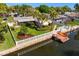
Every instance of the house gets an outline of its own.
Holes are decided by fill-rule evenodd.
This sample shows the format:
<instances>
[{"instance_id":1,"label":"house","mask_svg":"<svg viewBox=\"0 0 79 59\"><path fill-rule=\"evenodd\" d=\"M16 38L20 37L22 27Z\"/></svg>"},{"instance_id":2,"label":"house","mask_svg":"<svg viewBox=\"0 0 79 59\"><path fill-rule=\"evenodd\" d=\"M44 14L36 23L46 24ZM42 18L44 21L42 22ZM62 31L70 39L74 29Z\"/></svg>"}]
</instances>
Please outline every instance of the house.
<instances>
[{"instance_id":1,"label":"house","mask_svg":"<svg viewBox=\"0 0 79 59\"><path fill-rule=\"evenodd\" d=\"M52 20L48 19L47 21L42 21L42 25L45 26L47 26L52 23Z\"/></svg>"},{"instance_id":2,"label":"house","mask_svg":"<svg viewBox=\"0 0 79 59\"><path fill-rule=\"evenodd\" d=\"M79 12L65 12L65 15L70 17L74 19L74 18L78 18L79 20Z\"/></svg>"},{"instance_id":3,"label":"house","mask_svg":"<svg viewBox=\"0 0 79 59\"><path fill-rule=\"evenodd\" d=\"M68 16L62 15L58 15L58 17L53 20L53 23L57 24L61 24L67 22L71 20Z\"/></svg>"},{"instance_id":4,"label":"house","mask_svg":"<svg viewBox=\"0 0 79 59\"><path fill-rule=\"evenodd\" d=\"M14 21L16 21L20 23L31 21L36 21L38 19L36 19L31 16L27 17L14 17Z\"/></svg>"},{"instance_id":5,"label":"house","mask_svg":"<svg viewBox=\"0 0 79 59\"><path fill-rule=\"evenodd\" d=\"M20 15L16 12L11 12L9 15L13 17L16 17Z\"/></svg>"},{"instance_id":6,"label":"house","mask_svg":"<svg viewBox=\"0 0 79 59\"><path fill-rule=\"evenodd\" d=\"M46 26L50 24L51 23L53 22L49 19L47 21L43 21L36 19L38 18L34 18L31 16L27 17L14 17L14 21L15 21L19 24L20 23L33 22L35 22L36 25L37 23L41 25Z\"/></svg>"},{"instance_id":7,"label":"house","mask_svg":"<svg viewBox=\"0 0 79 59\"><path fill-rule=\"evenodd\" d=\"M27 17L14 17L14 21L17 22L17 25L22 23L26 23L30 25L32 25L31 21L32 22L38 27L41 27L42 25L38 19L36 18L31 17L33 16L29 16Z\"/></svg>"}]
</instances>

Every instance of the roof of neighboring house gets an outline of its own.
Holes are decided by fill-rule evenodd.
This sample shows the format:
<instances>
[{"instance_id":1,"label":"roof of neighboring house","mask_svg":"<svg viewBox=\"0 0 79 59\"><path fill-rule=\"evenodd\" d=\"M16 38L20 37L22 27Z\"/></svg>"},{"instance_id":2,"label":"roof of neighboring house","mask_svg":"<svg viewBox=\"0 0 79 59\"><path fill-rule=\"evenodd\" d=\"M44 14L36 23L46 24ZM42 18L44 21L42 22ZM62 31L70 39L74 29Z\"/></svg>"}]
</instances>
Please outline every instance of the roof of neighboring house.
<instances>
[{"instance_id":1,"label":"roof of neighboring house","mask_svg":"<svg viewBox=\"0 0 79 59\"><path fill-rule=\"evenodd\" d=\"M79 17L79 13L77 12L69 12L65 13L65 14L71 17Z\"/></svg>"},{"instance_id":2,"label":"roof of neighboring house","mask_svg":"<svg viewBox=\"0 0 79 59\"><path fill-rule=\"evenodd\" d=\"M64 15L58 15L58 17L54 20L69 20L69 17L68 17Z\"/></svg>"},{"instance_id":3,"label":"roof of neighboring house","mask_svg":"<svg viewBox=\"0 0 79 59\"><path fill-rule=\"evenodd\" d=\"M14 17L14 20L20 22L24 22L31 21L35 21L37 19L34 19L34 18L30 16L31 17Z\"/></svg>"},{"instance_id":4,"label":"roof of neighboring house","mask_svg":"<svg viewBox=\"0 0 79 59\"><path fill-rule=\"evenodd\" d=\"M68 16L62 15L58 15L58 18L66 18Z\"/></svg>"}]
</instances>

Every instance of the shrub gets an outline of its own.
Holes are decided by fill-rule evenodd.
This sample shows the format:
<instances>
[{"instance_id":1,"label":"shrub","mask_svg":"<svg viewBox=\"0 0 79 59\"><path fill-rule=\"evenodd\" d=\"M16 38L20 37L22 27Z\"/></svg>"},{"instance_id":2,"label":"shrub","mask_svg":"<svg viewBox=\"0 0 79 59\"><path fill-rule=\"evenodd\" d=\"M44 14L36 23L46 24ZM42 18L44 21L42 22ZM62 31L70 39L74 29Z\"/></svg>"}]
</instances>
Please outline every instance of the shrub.
<instances>
[{"instance_id":1,"label":"shrub","mask_svg":"<svg viewBox=\"0 0 79 59\"><path fill-rule=\"evenodd\" d=\"M20 32L17 33L19 34L26 34L27 32L27 27L24 25L22 25L20 31Z\"/></svg>"},{"instance_id":2,"label":"shrub","mask_svg":"<svg viewBox=\"0 0 79 59\"><path fill-rule=\"evenodd\" d=\"M0 42L3 42L4 40L4 38L1 32L0 35Z\"/></svg>"}]
</instances>

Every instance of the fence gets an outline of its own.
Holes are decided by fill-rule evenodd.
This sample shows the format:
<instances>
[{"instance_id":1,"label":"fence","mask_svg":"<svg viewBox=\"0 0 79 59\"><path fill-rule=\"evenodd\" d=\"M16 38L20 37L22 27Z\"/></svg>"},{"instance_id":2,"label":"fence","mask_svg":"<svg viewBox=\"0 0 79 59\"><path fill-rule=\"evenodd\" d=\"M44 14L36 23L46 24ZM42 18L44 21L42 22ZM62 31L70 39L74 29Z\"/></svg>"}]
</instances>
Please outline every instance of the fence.
<instances>
[{"instance_id":1,"label":"fence","mask_svg":"<svg viewBox=\"0 0 79 59\"><path fill-rule=\"evenodd\" d=\"M55 25L53 29L53 31L46 33L39 35L29 38L23 40L17 41L16 42L17 45L28 41L35 40L35 39L38 40L43 39L47 39L51 38L53 34L55 29L56 29L57 25Z\"/></svg>"},{"instance_id":2,"label":"fence","mask_svg":"<svg viewBox=\"0 0 79 59\"><path fill-rule=\"evenodd\" d=\"M53 33L53 31L43 34L32 37L25 39L18 41L16 41L16 44L20 44L26 42L33 40L37 39L35 40L37 40L45 38L48 39L46 38L51 38Z\"/></svg>"}]
</instances>

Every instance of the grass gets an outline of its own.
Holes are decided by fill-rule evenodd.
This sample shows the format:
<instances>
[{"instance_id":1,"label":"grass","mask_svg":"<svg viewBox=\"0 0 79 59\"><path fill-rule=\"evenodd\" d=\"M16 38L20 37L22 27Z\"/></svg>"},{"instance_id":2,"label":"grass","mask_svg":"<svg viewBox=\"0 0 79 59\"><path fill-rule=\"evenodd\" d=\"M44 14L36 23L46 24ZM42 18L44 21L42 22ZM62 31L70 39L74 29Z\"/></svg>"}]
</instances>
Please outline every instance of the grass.
<instances>
[{"instance_id":1,"label":"grass","mask_svg":"<svg viewBox=\"0 0 79 59\"><path fill-rule=\"evenodd\" d=\"M13 21L13 17L8 17L8 19L7 17L8 21ZM2 16L1 18L0 16L0 20L3 20Z\"/></svg>"},{"instance_id":2,"label":"grass","mask_svg":"<svg viewBox=\"0 0 79 59\"><path fill-rule=\"evenodd\" d=\"M0 51L5 50L9 48L13 48L11 47L15 46L14 42L9 32L8 30L8 32L3 34L3 35L5 39L1 44L0 42ZM40 28L40 30L39 31L33 28L27 27L27 34L30 34L35 36L38 35L51 31L52 31L53 25L52 27L50 26L45 26L47 27ZM15 41L21 40L17 38L17 35L20 30L20 28L18 28L13 31L12 32L14 36L14 38L17 40ZM12 17L8 17L8 21L12 21L13 18ZM0 19L2 19L1 17Z\"/></svg>"},{"instance_id":3,"label":"grass","mask_svg":"<svg viewBox=\"0 0 79 59\"><path fill-rule=\"evenodd\" d=\"M39 30L39 31L33 28L27 27L27 29L25 30L27 30L26 34L30 34L34 36L38 35L51 31L51 27L49 26L50 27L46 27L40 28L43 30ZM20 28L18 28L13 31L12 32L14 36L14 37L16 40L16 41L20 40L17 38L17 35L20 30Z\"/></svg>"},{"instance_id":4,"label":"grass","mask_svg":"<svg viewBox=\"0 0 79 59\"><path fill-rule=\"evenodd\" d=\"M9 48L12 48L14 45L15 47L14 42L9 32L6 33L4 33L4 36L5 40L1 43L0 44L0 51L5 50ZM35 28L31 28L27 27L28 32L26 33L28 34L35 35L33 36L38 35L51 31L50 29L51 29L50 25L49 27L43 27L42 30L38 30L40 31L33 29ZM13 31L12 32L14 36L14 38L17 40L15 41L21 40L17 38L17 35L20 30L20 28L18 28Z\"/></svg>"},{"instance_id":5,"label":"grass","mask_svg":"<svg viewBox=\"0 0 79 59\"><path fill-rule=\"evenodd\" d=\"M14 46L14 41L13 41L11 36L9 32L5 33L7 34L4 33L4 38L5 38L4 42L0 43L0 51L10 48Z\"/></svg>"},{"instance_id":6,"label":"grass","mask_svg":"<svg viewBox=\"0 0 79 59\"><path fill-rule=\"evenodd\" d=\"M4 38L5 38L4 42L0 43L0 51L5 50L14 46L14 42L9 32L5 33L4 34ZM48 32L53 30L54 25L50 26L48 26L40 28L40 30L39 31L33 28L27 27L27 34L30 34L35 36L38 35ZM13 34L15 39L17 40L15 41L21 40L17 38L17 35L20 30L20 28L17 28L13 31L12 32ZM72 25L70 26L79 25L79 21L77 20L72 21L74 22L68 22L67 25ZM12 18L11 17L7 18L11 21L12 21Z\"/></svg>"},{"instance_id":7,"label":"grass","mask_svg":"<svg viewBox=\"0 0 79 59\"><path fill-rule=\"evenodd\" d=\"M13 21L13 17L8 17L8 21Z\"/></svg>"},{"instance_id":8,"label":"grass","mask_svg":"<svg viewBox=\"0 0 79 59\"><path fill-rule=\"evenodd\" d=\"M15 40L18 41L19 39L18 40L17 35L20 30L20 28L18 28L13 31L12 32L13 35Z\"/></svg>"},{"instance_id":9,"label":"grass","mask_svg":"<svg viewBox=\"0 0 79 59\"><path fill-rule=\"evenodd\" d=\"M74 20L73 22L71 21L67 23L67 25L76 26L74 25L79 25L79 20Z\"/></svg>"},{"instance_id":10,"label":"grass","mask_svg":"<svg viewBox=\"0 0 79 59\"><path fill-rule=\"evenodd\" d=\"M48 32L46 31L38 31L34 29L28 28L28 32L26 33L33 35L38 35Z\"/></svg>"},{"instance_id":11,"label":"grass","mask_svg":"<svg viewBox=\"0 0 79 59\"><path fill-rule=\"evenodd\" d=\"M0 44L0 51L5 50L14 46L14 42L9 32L8 30L8 32L3 34L5 40L1 43ZM12 17L8 17L9 20L12 20ZM0 18L1 21L3 19L1 18Z\"/></svg>"}]
</instances>

